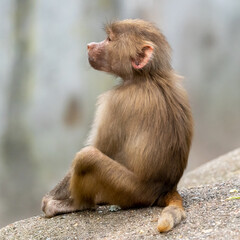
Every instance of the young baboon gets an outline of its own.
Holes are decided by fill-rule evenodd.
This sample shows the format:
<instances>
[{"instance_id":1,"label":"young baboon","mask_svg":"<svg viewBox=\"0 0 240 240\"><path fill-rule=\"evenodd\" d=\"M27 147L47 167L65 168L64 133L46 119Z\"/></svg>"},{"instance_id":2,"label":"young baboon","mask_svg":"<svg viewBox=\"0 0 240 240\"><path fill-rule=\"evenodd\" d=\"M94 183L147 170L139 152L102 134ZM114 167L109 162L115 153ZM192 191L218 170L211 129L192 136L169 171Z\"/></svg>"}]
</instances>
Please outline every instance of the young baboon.
<instances>
[{"instance_id":1,"label":"young baboon","mask_svg":"<svg viewBox=\"0 0 240 240\"><path fill-rule=\"evenodd\" d=\"M122 83L100 96L93 126L88 141L87 146L78 152L66 177L49 193L43 198L42 209L48 217L62 213L91 208L101 202L118 205L125 208L148 206L164 206L158 222L158 229L161 233L171 229L182 220L185 216L181 197L177 191L177 185L187 164L193 129L191 113L186 93L180 84L180 77L174 73L170 63L170 48L164 36L153 24L140 20L125 20L112 23L106 26L107 39L99 43L91 43L87 46L90 65L95 69L104 71L122 77Z\"/></svg>"}]
</instances>

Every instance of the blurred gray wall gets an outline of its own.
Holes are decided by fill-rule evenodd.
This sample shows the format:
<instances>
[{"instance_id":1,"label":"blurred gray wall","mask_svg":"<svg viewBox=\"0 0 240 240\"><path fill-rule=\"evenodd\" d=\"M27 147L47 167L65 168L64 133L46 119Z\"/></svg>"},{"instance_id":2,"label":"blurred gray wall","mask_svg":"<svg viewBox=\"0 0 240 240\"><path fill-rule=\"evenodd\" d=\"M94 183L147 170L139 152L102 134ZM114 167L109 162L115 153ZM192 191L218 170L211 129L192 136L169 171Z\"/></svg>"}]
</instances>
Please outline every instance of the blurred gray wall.
<instances>
[{"instance_id":1,"label":"blurred gray wall","mask_svg":"<svg viewBox=\"0 0 240 240\"><path fill-rule=\"evenodd\" d=\"M188 169L192 169L203 163L240 145L240 66L240 2L233 0L181 0L147 0L114 0L85 1L73 0L35 0L0 0L0 117L0 227L16 220L40 213L41 196L57 183L67 170L75 153L82 147L92 120L97 95L113 86L116 82L114 77L91 69L87 61L86 44L91 41L101 41L105 36L103 29L104 23L117 19L132 18L141 18L155 22L166 36L173 49L173 64L177 72L185 77L184 84L188 91L195 119L195 134Z\"/></svg>"}]
</instances>

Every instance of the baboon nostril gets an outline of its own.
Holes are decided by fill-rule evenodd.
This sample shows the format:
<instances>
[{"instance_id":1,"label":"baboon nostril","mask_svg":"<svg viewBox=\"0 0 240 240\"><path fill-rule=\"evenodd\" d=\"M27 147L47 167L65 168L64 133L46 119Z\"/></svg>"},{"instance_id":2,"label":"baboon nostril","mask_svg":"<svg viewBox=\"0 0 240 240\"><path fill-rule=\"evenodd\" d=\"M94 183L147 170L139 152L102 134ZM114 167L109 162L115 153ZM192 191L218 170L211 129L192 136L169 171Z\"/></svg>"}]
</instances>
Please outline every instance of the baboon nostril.
<instances>
[{"instance_id":1,"label":"baboon nostril","mask_svg":"<svg viewBox=\"0 0 240 240\"><path fill-rule=\"evenodd\" d=\"M96 47L96 43L94 42L90 42L92 43L87 44L87 49L90 50L94 48L95 45Z\"/></svg>"}]
</instances>

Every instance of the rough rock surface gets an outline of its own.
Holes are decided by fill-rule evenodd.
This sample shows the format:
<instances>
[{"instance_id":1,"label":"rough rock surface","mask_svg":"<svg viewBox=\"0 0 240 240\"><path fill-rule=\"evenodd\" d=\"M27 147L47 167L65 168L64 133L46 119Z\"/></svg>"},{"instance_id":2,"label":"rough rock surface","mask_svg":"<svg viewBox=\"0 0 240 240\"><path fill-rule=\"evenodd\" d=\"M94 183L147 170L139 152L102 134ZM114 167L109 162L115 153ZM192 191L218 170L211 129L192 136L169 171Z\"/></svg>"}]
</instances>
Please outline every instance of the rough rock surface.
<instances>
[{"instance_id":1,"label":"rough rock surface","mask_svg":"<svg viewBox=\"0 0 240 240\"><path fill-rule=\"evenodd\" d=\"M206 184L215 183L228 180L235 177L240 175L240 148L237 149L231 152L207 163L184 175L179 184L179 188L184 187L189 187L202 185Z\"/></svg>"},{"instance_id":2,"label":"rough rock surface","mask_svg":"<svg viewBox=\"0 0 240 240\"><path fill-rule=\"evenodd\" d=\"M235 162L239 167L240 151L238 150L226 155L203 166L204 174L199 177L199 171L192 175L189 172L189 178L195 179L200 178L201 184L205 183L203 178L206 177L213 183L215 178L217 183L188 188L181 188L180 192L183 197L185 207L187 214L187 218L173 230L168 233L160 234L156 231L157 220L160 213L161 209L157 207L114 212L110 212L108 207L100 207L95 211L86 211L58 216L50 219L39 216L16 222L5 227L0 230L0 240L32 239L36 240L41 239L47 240L66 239L192 239L200 240L203 239L223 239L240 240L240 198L240 174L235 174L235 172L240 170L230 166L227 163L231 164ZM221 172L218 168L223 162L226 162L225 171ZM227 178L219 178L223 173ZM234 161L228 162L229 157ZM215 176L211 178L209 174ZM231 171L234 173L229 175ZM220 180L227 179L223 181Z\"/></svg>"}]
</instances>

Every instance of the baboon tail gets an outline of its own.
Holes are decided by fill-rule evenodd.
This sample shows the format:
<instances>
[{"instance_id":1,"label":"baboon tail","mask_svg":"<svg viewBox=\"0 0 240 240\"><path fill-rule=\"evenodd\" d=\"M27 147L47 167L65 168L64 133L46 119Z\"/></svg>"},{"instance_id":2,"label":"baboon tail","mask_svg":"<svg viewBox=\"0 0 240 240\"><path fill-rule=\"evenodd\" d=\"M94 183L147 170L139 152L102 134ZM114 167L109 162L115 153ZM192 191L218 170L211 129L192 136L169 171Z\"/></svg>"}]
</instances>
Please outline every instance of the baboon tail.
<instances>
[{"instance_id":1,"label":"baboon tail","mask_svg":"<svg viewBox=\"0 0 240 240\"><path fill-rule=\"evenodd\" d=\"M166 195L164 201L166 205L161 214L158 221L158 225L157 227L159 232L166 232L170 230L182 221L186 216L182 203L182 199L178 192L176 191L173 192L171 192Z\"/></svg>"}]
</instances>

